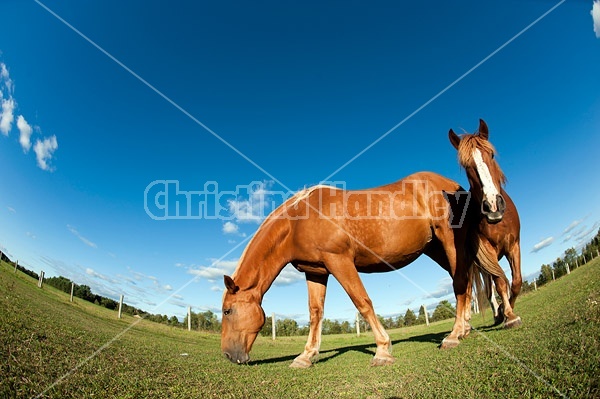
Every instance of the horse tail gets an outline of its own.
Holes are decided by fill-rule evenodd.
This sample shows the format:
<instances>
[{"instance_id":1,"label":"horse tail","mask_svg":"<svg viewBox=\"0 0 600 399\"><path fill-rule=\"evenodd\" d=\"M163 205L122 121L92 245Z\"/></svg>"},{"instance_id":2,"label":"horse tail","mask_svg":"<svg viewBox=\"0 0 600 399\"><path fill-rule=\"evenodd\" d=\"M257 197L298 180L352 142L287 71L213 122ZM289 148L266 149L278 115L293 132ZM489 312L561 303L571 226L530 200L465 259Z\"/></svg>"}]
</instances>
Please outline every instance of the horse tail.
<instances>
[{"instance_id":1,"label":"horse tail","mask_svg":"<svg viewBox=\"0 0 600 399\"><path fill-rule=\"evenodd\" d=\"M475 257L475 265L484 272L494 277L500 278L505 280L508 286L511 286L505 274L498 261L497 254L489 250L488 246L484 245L479 236L477 236L473 241Z\"/></svg>"},{"instance_id":2,"label":"horse tail","mask_svg":"<svg viewBox=\"0 0 600 399\"><path fill-rule=\"evenodd\" d=\"M489 293L491 292L491 286L485 272L480 268L476 262L475 262L470 269L469 274L469 279L472 283L475 290L475 296L477 300L479 310L484 317L485 315L486 303L489 297Z\"/></svg>"}]
</instances>

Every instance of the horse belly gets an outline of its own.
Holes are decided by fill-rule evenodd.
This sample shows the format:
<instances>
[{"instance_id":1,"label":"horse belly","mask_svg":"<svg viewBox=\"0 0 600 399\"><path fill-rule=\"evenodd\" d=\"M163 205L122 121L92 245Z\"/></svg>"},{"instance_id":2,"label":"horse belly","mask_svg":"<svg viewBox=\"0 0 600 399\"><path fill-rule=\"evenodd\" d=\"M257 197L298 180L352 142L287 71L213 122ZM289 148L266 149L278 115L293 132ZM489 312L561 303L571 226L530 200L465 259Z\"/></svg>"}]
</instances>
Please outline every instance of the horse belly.
<instances>
[{"instance_id":1,"label":"horse belly","mask_svg":"<svg viewBox=\"0 0 600 399\"><path fill-rule=\"evenodd\" d=\"M356 248L355 263L358 270L362 272L381 272L399 269L411 263L423 253L426 246L432 239L432 235L431 230L428 224L420 223L405 223L398 229L383 229L381 237L376 240L365 240L365 245Z\"/></svg>"}]
</instances>

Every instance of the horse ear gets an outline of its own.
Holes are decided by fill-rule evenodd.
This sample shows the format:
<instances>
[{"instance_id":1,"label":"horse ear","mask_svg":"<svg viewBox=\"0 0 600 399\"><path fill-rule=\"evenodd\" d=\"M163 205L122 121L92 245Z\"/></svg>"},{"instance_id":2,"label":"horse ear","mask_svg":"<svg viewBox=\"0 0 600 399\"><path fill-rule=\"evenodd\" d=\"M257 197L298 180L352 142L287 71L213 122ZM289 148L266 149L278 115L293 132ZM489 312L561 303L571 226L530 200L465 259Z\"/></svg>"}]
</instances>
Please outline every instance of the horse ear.
<instances>
[{"instance_id":1,"label":"horse ear","mask_svg":"<svg viewBox=\"0 0 600 399\"><path fill-rule=\"evenodd\" d=\"M239 289L240 288L236 285L235 284L233 280L230 276L224 275L224 283L226 287L228 292L231 294L235 294Z\"/></svg>"},{"instance_id":2,"label":"horse ear","mask_svg":"<svg viewBox=\"0 0 600 399\"><path fill-rule=\"evenodd\" d=\"M478 128L479 134L479 136L485 140L488 140L489 136L488 126L487 126L486 122L482 119L480 119L479 130Z\"/></svg>"},{"instance_id":3,"label":"horse ear","mask_svg":"<svg viewBox=\"0 0 600 399\"><path fill-rule=\"evenodd\" d=\"M458 150L458 149L460 142L460 138L451 128L449 131L449 137L450 141L454 148Z\"/></svg>"}]
</instances>

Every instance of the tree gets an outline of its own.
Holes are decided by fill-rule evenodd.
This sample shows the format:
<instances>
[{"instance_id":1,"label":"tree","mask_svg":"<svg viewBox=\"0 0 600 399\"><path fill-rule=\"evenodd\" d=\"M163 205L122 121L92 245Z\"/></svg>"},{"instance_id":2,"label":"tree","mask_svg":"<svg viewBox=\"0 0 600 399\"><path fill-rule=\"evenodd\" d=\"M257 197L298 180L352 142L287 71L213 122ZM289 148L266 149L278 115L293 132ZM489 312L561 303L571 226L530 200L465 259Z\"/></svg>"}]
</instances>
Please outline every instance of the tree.
<instances>
[{"instance_id":1,"label":"tree","mask_svg":"<svg viewBox=\"0 0 600 399\"><path fill-rule=\"evenodd\" d=\"M404 326L404 317L401 315L400 315L396 317L395 324L396 327L400 327Z\"/></svg>"},{"instance_id":2,"label":"tree","mask_svg":"<svg viewBox=\"0 0 600 399\"><path fill-rule=\"evenodd\" d=\"M426 324L425 309L426 308L422 305L419 310L419 314L417 320L416 319L416 324Z\"/></svg>"},{"instance_id":3,"label":"tree","mask_svg":"<svg viewBox=\"0 0 600 399\"><path fill-rule=\"evenodd\" d=\"M276 334L280 336L292 336L297 334L298 329L298 325L296 321L292 319L286 318L284 319L280 319L276 320Z\"/></svg>"},{"instance_id":4,"label":"tree","mask_svg":"<svg viewBox=\"0 0 600 399\"><path fill-rule=\"evenodd\" d=\"M564 263L568 264L570 269L574 269L576 266L576 260L578 256L576 251L574 248L570 248L565 251L563 258ZM566 264L565 267L565 273L563 274L566 274Z\"/></svg>"},{"instance_id":5,"label":"tree","mask_svg":"<svg viewBox=\"0 0 600 399\"><path fill-rule=\"evenodd\" d=\"M417 320L417 319L414 312L412 310L408 309L407 310L404 316L404 325L406 326L410 326L415 324Z\"/></svg>"},{"instance_id":6,"label":"tree","mask_svg":"<svg viewBox=\"0 0 600 399\"><path fill-rule=\"evenodd\" d=\"M566 263L563 259L559 258L553 263L552 268L554 272L554 277L555 279L560 277L566 274L567 269L566 267Z\"/></svg>"},{"instance_id":7,"label":"tree","mask_svg":"<svg viewBox=\"0 0 600 399\"><path fill-rule=\"evenodd\" d=\"M271 316L267 316L264 324L260 332L260 335L263 336L272 336L272 318Z\"/></svg>"},{"instance_id":8,"label":"tree","mask_svg":"<svg viewBox=\"0 0 600 399\"><path fill-rule=\"evenodd\" d=\"M446 300L442 300L435 309L431 317L431 321L438 321L447 319L455 317L456 311L450 302Z\"/></svg>"},{"instance_id":9,"label":"tree","mask_svg":"<svg viewBox=\"0 0 600 399\"><path fill-rule=\"evenodd\" d=\"M550 266L546 264L541 265L541 270L540 275L537 280L537 285L540 286L545 284L550 281L552 281L552 270Z\"/></svg>"}]
</instances>

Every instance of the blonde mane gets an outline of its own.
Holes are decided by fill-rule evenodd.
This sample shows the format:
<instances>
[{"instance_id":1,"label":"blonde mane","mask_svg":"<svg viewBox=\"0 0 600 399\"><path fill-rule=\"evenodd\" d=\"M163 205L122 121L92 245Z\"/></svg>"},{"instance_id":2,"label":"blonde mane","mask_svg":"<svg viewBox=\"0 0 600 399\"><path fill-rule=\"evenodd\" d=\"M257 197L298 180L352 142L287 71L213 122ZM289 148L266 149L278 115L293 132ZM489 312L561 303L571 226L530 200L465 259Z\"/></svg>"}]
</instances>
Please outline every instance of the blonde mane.
<instances>
[{"instance_id":1,"label":"blonde mane","mask_svg":"<svg viewBox=\"0 0 600 399\"><path fill-rule=\"evenodd\" d=\"M316 185L311 187L305 188L297 192L291 197L286 200L274 210L271 214L266 217L252 237L244 249L238 261L238 267L243 261L248 249L262 231L264 227L278 219L281 213L285 207L296 207L301 201L306 199L315 191L322 188L337 189L336 187L325 185ZM232 276L235 279L237 268L236 269Z\"/></svg>"},{"instance_id":2,"label":"blonde mane","mask_svg":"<svg viewBox=\"0 0 600 399\"><path fill-rule=\"evenodd\" d=\"M493 145L489 141L482 138L477 134L465 134L460 135L461 139L458 149L458 158L459 164L465 168L471 167L474 165L473 152L477 149L482 153L487 153L492 155L491 160L490 171L496 175L503 186L506 182L506 178L503 172L493 157L496 155L496 151Z\"/></svg>"}]
</instances>

